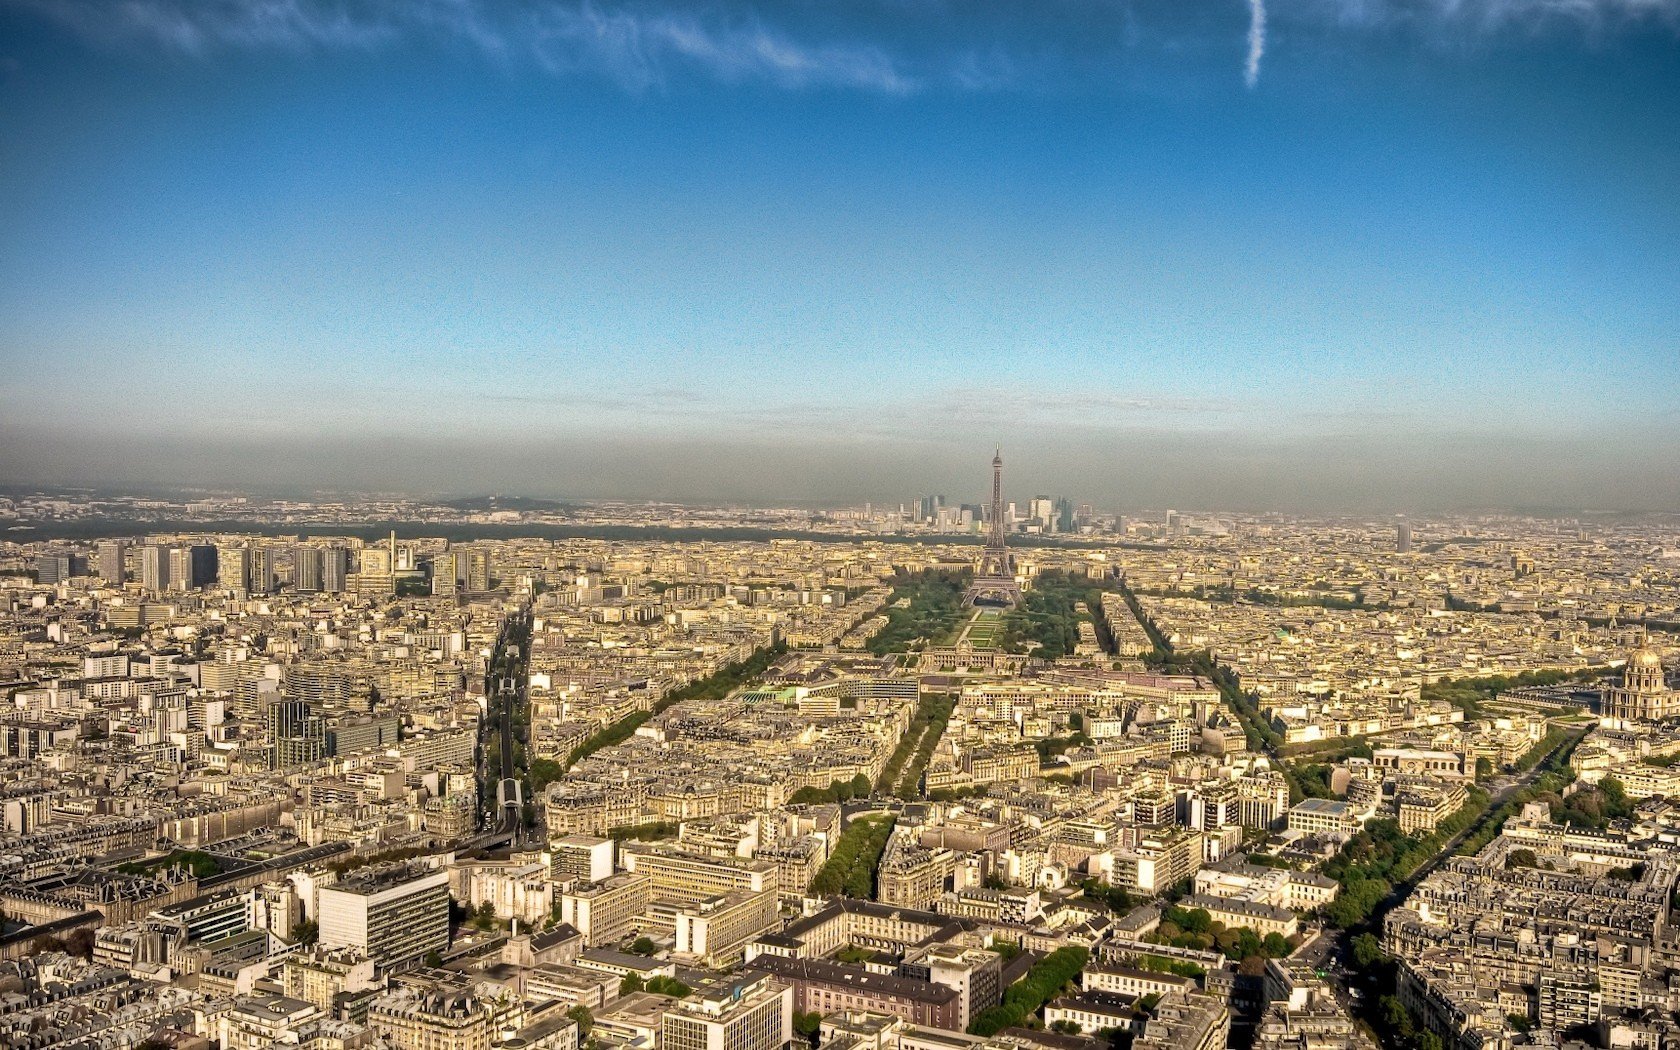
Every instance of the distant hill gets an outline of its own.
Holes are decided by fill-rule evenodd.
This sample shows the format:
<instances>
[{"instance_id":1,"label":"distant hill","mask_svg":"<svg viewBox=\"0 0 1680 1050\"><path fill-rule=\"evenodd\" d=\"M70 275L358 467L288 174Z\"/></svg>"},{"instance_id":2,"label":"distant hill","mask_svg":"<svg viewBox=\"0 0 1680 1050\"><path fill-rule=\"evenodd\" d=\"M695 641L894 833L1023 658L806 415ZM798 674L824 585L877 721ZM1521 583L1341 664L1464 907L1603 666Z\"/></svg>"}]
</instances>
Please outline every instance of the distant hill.
<instances>
[{"instance_id":1,"label":"distant hill","mask_svg":"<svg viewBox=\"0 0 1680 1050\"><path fill-rule=\"evenodd\" d=\"M559 501L516 496L504 496L492 495L459 499L443 502L441 506L466 512L482 512L505 511L548 513L570 513L575 510L576 504Z\"/></svg>"}]
</instances>

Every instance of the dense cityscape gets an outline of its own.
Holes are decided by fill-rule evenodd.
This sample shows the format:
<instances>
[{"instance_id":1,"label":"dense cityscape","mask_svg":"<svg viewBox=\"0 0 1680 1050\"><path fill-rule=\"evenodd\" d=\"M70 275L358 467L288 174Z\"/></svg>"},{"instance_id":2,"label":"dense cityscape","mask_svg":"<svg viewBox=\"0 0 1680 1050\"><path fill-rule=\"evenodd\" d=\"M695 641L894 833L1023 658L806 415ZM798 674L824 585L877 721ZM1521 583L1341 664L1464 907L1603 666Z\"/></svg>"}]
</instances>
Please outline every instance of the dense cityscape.
<instances>
[{"instance_id":1,"label":"dense cityscape","mask_svg":"<svg viewBox=\"0 0 1680 1050\"><path fill-rule=\"evenodd\" d=\"M1680 1050L1680 0L0 0L0 1050Z\"/></svg>"},{"instance_id":2,"label":"dense cityscape","mask_svg":"<svg viewBox=\"0 0 1680 1050\"><path fill-rule=\"evenodd\" d=\"M1680 907L1680 694L1669 678L1680 643L1680 524L1671 519L1347 518L1104 512L1060 496L1010 500L1000 454L987 495L818 512L372 497L329 502L11 491L1 503L0 899L4 1045L32 1050L64 1047L769 1050L790 1044L885 1050L1155 1050L1662 1046L1676 1034Z\"/></svg>"}]
</instances>

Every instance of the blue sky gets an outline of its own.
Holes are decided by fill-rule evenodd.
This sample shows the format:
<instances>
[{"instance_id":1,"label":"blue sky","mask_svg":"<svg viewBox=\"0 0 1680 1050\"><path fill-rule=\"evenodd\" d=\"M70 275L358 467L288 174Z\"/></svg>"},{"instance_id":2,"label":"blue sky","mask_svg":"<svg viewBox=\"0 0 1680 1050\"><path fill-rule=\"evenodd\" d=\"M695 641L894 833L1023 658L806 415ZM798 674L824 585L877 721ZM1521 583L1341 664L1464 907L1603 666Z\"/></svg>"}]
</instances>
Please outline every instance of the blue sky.
<instances>
[{"instance_id":1,"label":"blue sky","mask_svg":"<svg viewBox=\"0 0 1680 1050\"><path fill-rule=\"evenodd\" d=\"M197 0L0 0L0 442L0 480L396 488L763 501L879 499L983 487L986 450L1001 440L1025 484L1115 506L1680 507L1680 4L1680 0L1040 0L714 0Z\"/></svg>"}]
</instances>

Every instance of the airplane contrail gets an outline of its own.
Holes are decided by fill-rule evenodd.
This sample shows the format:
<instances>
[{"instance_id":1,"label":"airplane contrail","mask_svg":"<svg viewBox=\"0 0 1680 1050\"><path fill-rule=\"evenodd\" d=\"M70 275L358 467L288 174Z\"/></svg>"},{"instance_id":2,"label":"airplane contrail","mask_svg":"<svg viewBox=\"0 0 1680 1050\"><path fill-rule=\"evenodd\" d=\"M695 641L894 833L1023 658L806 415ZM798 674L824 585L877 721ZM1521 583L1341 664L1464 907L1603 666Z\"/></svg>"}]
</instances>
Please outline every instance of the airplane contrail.
<instances>
[{"instance_id":1,"label":"airplane contrail","mask_svg":"<svg viewBox=\"0 0 1680 1050\"><path fill-rule=\"evenodd\" d=\"M1265 49L1266 12L1263 0L1249 0L1251 20L1248 35L1248 51L1245 69L1245 83L1250 90L1256 86L1259 77L1261 60Z\"/></svg>"}]
</instances>

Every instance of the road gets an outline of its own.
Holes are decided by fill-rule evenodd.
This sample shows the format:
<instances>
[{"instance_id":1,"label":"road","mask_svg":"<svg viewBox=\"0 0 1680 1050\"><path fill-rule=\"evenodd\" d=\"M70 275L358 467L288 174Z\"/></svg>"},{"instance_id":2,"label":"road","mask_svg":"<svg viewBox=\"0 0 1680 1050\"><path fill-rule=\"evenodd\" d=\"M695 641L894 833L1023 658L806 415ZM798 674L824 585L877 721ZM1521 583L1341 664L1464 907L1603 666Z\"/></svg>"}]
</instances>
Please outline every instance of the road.
<instances>
[{"instance_id":1,"label":"road","mask_svg":"<svg viewBox=\"0 0 1680 1050\"><path fill-rule=\"evenodd\" d=\"M514 716L524 710L527 703L529 646L532 623L529 607L522 607L504 620L486 675L486 723L496 727L496 738L490 744L497 749L499 775L494 781L489 777L487 765L481 758L480 778L485 829L511 835L517 846L524 830L522 818L520 770L515 766ZM481 738L481 752L486 741Z\"/></svg>"}]
</instances>

